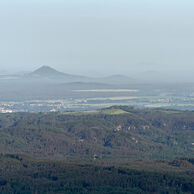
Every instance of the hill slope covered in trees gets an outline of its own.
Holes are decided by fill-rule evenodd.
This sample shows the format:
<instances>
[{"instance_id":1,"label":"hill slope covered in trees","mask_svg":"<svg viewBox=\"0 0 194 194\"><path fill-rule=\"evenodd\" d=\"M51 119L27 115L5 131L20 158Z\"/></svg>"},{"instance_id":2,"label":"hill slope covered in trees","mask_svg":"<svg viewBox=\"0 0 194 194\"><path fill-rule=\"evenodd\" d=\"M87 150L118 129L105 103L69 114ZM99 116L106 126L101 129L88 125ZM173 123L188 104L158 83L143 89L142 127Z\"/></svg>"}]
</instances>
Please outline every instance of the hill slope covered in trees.
<instances>
[{"instance_id":1,"label":"hill slope covered in trees","mask_svg":"<svg viewBox=\"0 0 194 194\"><path fill-rule=\"evenodd\" d=\"M48 193L98 193L102 194L107 193L143 193L141 194L150 193L186 193L191 194L194 189L194 159L184 158L170 162L164 161L151 161L153 162L145 161L133 161L125 163L106 163L76 160L70 161L59 161L41 160L35 159L21 155L0 155L1 170L0 177L0 193Z\"/></svg>"},{"instance_id":2,"label":"hill slope covered in trees","mask_svg":"<svg viewBox=\"0 0 194 194\"><path fill-rule=\"evenodd\" d=\"M0 153L17 153L30 155L36 157L55 159L76 158L95 159L100 160L107 159L111 160L148 159L173 159L177 157L194 157L194 112L184 111L162 110L142 110L130 108L125 107L113 107L106 109L95 111L75 112L53 113L26 113L0 114Z\"/></svg>"}]
</instances>

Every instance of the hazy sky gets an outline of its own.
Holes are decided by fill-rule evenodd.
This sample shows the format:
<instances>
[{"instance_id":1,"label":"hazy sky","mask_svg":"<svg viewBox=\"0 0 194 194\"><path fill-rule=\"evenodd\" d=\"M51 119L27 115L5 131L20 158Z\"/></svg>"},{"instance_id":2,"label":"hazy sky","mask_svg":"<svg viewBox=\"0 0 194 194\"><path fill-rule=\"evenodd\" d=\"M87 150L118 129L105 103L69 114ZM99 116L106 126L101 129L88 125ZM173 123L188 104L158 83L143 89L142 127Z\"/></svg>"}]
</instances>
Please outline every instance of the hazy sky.
<instances>
[{"instance_id":1,"label":"hazy sky","mask_svg":"<svg viewBox=\"0 0 194 194\"><path fill-rule=\"evenodd\" d=\"M130 75L134 72L153 71L163 71L194 72L194 0L0 0L0 71L18 71L22 70L26 71L35 69L42 65L48 65L56 68L64 72L82 74L95 73L101 74L122 73Z\"/></svg>"}]
</instances>

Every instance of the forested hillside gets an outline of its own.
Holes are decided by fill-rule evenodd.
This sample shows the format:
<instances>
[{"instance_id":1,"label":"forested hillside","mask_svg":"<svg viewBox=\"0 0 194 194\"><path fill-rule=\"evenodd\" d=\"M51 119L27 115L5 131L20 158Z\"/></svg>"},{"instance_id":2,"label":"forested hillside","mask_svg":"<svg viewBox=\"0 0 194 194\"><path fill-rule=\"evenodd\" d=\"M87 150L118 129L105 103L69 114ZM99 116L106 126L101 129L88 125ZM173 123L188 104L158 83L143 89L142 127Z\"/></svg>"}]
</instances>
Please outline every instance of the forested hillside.
<instances>
[{"instance_id":1,"label":"forested hillside","mask_svg":"<svg viewBox=\"0 0 194 194\"><path fill-rule=\"evenodd\" d=\"M191 194L194 189L194 112L157 109L153 110L146 110L136 109L124 106L116 106L100 110L93 111L54 113L26 113L0 114L0 193L82 193L120 193L186 193Z\"/></svg>"},{"instance_id":2,"label":"forested hillside","mask_svg":"<svg viewBox=\"0 0 194 194\"><path fill-rule=\"evenodd\" d=\"M194 157L194 112L184 111L164 110L160 109L156 110L147 110L135 109L123 106L118 106L96 111L75 112L53 113L26 113L0 114L0 153L15 153L26 154L34 157L55 159L76 158L81 158L99 160L107 159L110 160L150 159L173 159L177 157Z\"/></svg>"},{"instance_id":3,"label":"forested hillside","mask_svg":"<svg viewBox=\"0 0 194 194\"><path fill-rule=\"evenodd\" d=\"M76 160L68 161L59 161L41 160L35 159L21 155L0 155L0 162L1 166L0 173L0 193L16 193L20 194L25 193L90 193L101 193L99 194L110 193L116 194L125 193L137 193L141 194L150 193L186 193L191 194L194 189L194 160L189 158L183 158L168 162L164 161L147 162L145 161L133 161L125 163L106 163Z\"/></svg>"}]
</instances>

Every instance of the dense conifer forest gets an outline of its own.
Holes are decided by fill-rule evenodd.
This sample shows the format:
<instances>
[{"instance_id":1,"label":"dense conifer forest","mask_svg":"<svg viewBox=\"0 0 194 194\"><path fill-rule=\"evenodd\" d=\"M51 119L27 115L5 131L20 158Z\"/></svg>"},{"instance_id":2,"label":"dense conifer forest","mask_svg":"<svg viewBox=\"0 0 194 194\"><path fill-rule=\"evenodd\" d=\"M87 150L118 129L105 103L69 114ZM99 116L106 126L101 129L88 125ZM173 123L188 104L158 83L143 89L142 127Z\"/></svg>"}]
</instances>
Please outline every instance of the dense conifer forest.
<instances>
[{"instance_id":1,"label":"dense conifer forest","mask_svg":"<svg viewBox=\"0 0 194 194\"><path fill-rule=\"evenodd\" d=\"M184 158L170 162L164 161L146 162L142 161L123 163L96 162L75 160L71 161L61 161L39 160L20 155L1 155L0 158L1 165L0 176L0 192L3 193L143 193L192 193L194 190L194 159ZM150 167L154 165L154 169Z\"/></svg>"},{"instance_id":2,"label":"dense conifer forest","mask_svg":"<svg viewBox=\"0 0 194 194\"><path fill-rule=\"evenodd\" d=\"M136 109L124 106L115 106L108 108L95 111L43 113L24 113L0 114L0 193L193 193L194 187L194 112L158 109Z\"/></svg>"}]
</instances>

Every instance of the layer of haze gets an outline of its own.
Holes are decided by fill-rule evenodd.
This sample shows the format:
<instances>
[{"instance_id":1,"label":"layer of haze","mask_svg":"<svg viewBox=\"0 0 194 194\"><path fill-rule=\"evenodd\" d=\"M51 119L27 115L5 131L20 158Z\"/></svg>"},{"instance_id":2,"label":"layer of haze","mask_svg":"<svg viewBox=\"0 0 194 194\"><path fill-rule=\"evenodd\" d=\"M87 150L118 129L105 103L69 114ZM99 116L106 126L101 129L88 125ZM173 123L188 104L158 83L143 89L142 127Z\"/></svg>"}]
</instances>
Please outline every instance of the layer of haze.
<instances>
[{"instance_id":1,"label":"layer of haze","mask_svg":"<svg viewBox=\"0 0 194 194\"><path fill-rule=\"evenodd\" d=\"M156 76L162 73L176 78L181 75L181 79L190 79L194 70L194 0L85 0L0 0L0 72L8 72L31 71L43 65L51 66L61 71L68 73L91 75L108 75L117 73L131 76L140 75L147 75L151 74Z\"/></svg>"}]
</instances>

